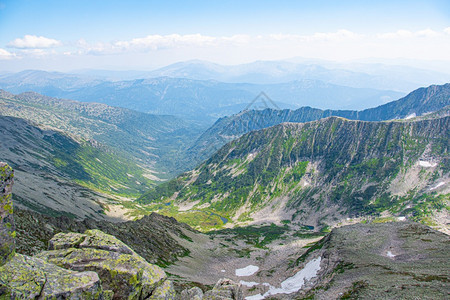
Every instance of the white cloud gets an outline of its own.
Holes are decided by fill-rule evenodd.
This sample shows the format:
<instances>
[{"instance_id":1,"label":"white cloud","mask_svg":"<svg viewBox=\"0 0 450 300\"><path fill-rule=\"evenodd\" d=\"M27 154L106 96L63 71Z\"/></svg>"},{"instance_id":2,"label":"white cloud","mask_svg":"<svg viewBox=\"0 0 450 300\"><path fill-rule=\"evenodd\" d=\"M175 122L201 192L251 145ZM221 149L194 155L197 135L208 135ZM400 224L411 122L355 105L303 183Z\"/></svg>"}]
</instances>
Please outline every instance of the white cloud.
<instances>
[{"instance_id":1,"label":"white cloud","mask_svg":"<svg viewBox=\"0 0 450 300\"><path fill-rule=\"evenodd\" d=\"M318 32L311 35L307 35L285 34L275 34L269 35L270 38L279 41L285 40L288 41L306 42L323 41L334 41L338 42L340 41L356 39L364 37L364 35L355 33L348 30L342 29L335 32L324 33L322 32Z\"/></svg>"},{"instance_id":2,"label":"white cloud","mask_svg":"<svg viewBox=\"0 0 450 300\"><path fill-rule=\"evenodd\" d=\"M29 35L25 35L24 38L18 38L10 42L7 46L11 48L24 49L42 49L47 48L56 47L61 45L61 42L57 40L48 38L41 36Z\"/></svg>"},{"instance_id":3,"label":"white cloud","mask_svg":"<svg viewBox=\"0 0 450 300\"><path fill-rule=\"evenodd\" d=\"M405 38L409 38L414 36L413 32L412 32L408 30L399 30L395 32L394 32L383 33L377 34L377 38L382 39L390 39Z\"/></svg>"},{"instance_id":4,"label":"white cloud","mask_svg":"<svg viewBox=\"0 0 450 300\"><path fill-rule=\"evenodd\" d=\"M244 44L250 41L251 37L247 35L239 35L216 37L198 34L181 35L179 34L173 34L169 35L151 35L141 38L136 38L129 40L110 42L112 43L93 43L91 44L82 39L78 41L77 46L80 49L79 54L85 53L99 55L104 54L115 54L127 52L144 52L189 47L215 47L224 44Z\"/></svg>"},{"instance_id":5,"label":"white cloud","mask_svg":"<svg viewBox=\"0 0 450 300\"><path fill-rule=\"evenodd\" d=\"M444 29L444 33L449 34L450 36L450 27L448 27Z\"/></svg>"},{"instance_id":6,"label":"white cloud","mask_svg":"<svg viewBox=\"0 0 450 300\"><path fill-rule=\"evenodd\" d=\"M15 58L15 54L11 53L4 49L0 48L0 60L5 60L12 59L14 56Z\"/></svg>"},{"instance_id":7,"label":"white cloud","mask_svg":"<svg viewBox=\"0 0 450 300\"><path fill-rule=\"evenodd\" d=\"M359 38L363 36L364 35L357 34L348 30L342 29L336 32L326 33L315 33L314 35L305 37L303 38L307 40L318 41L339 41L353 39Z\"/></svg>"},{"instance_id":8,"label":"white cloud","mask_svg":"<svg viewBox=\"0 0 450 300\"><path fill-rule=\"evenodd\" d=\"M415 33L416 36L421 37L437 37L441 35L437 32L428 28L429 29L422 30Z\"/></svg>"},{"instance_id":9,"label":"white cloud","mask_svg":"<svg viewBox=\"0 0 450 300\"><path fill-rule=\"evenodd\" d=\"M429 29L426 29L414 32L407 30L399 30L395 32L392 32L377 34L377 38L382 39L391 39L404 38L402 39L419 37L426 38L431 38L438 37L442 35L442 33L440 33L428 28ZM447 29L450 31L450 28L448 28L443 30L447 33Z\"/></svg>"}]
</instances>

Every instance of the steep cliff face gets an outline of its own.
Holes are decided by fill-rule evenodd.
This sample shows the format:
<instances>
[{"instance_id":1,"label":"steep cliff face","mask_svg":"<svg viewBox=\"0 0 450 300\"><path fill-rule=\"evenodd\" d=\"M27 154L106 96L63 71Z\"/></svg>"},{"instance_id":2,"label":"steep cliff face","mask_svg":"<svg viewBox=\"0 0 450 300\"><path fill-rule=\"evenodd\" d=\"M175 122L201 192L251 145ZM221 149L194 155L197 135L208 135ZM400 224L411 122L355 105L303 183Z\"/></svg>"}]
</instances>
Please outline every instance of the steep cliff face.
<instances>
[{"instance_id":1,"label":"steep cliff face","mask_svg":"<svg viewBox=\"0 0 450 300\"><path fill-rule=\"evenodd\" d=\"M139 199L143 203L166 203L168 207L177 206L191 212L202 210L217 214L233 222L279 221L286 219L316 226L334 225L347 217L367 215L375 216L386 211L399 216L407 216L419 219L427 218L431 207L443 209L448 198L449 161L448 157L449 117L428 120L404 122L374 122L352 121L334 117L307 123L286 123L247 134L225 146L198 168L156 188Z\"/></svg>"},{"instance_id":2,"label":"steep cliff face","mask_svg":"<svg viewBox=\"0 0 450 300\"><path fill-rule=\"evenodd\" d=\"M265 128L286 122L308 122L332 116L337 116L353 120L376 121L380 121L404 118L414 116L420 116L427 113L436 111L450 105L450 83L443 85L434 85L427 88L421 88L414 91L401 99L373 108L360 111L344 110L324 110L308 107L303 107L296 110L278 110L272 109L244 111L238 114L220 119L204 133L199 138L193 146L188 151L190 157L193 157L195 162L200 162L207 158L226 143L248 132Z\"/></svg>"}]
</instances>

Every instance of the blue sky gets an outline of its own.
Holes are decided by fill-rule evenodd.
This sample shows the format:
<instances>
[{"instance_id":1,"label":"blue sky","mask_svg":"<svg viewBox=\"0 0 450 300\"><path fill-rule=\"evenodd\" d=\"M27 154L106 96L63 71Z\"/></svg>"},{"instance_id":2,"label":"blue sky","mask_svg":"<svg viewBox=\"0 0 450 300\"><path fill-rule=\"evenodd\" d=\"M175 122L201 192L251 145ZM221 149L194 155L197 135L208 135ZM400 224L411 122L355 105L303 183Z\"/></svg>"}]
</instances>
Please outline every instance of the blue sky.
<instances>
[{"instance_id":1,"label":"blue sky","mask_svg":"<svg viewBox=\"0 0 450 300\"><path fill-rule=\"evenodd\" d=\"M296 57L307 57L331 60L346 60L376 57L385 58L430 59L450 61L450 0L400 1L349 1L343 0L287 1L138 1L92 0L88 1L14 0L0 0L0 63L4 69L13 70L33 68L62 70L74 68L147 69L182 60L203 59L226 64L234 64L259 60L269 60Z\"/></svg>"}]
</instances>

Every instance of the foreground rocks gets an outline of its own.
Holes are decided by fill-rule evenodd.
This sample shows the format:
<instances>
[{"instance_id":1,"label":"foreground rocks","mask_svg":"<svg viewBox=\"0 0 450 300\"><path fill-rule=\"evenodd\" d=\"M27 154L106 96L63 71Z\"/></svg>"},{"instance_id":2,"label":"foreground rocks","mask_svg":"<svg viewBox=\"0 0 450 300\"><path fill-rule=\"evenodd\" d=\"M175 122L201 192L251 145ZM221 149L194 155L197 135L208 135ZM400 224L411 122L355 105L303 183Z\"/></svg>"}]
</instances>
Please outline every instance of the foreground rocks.
<instances>
[{"instance_id":1,"label":"foreground rocks","mask_svg":"<svg viewBox=\"0 0 450 300\"><path fill-rule=\"evenodd\" d=\"M13 182L13 170L6 164L0 162L0 245L0 299L23 299L27 298L34 299L107 299L113 295L109 292L103 292L99 277L97 273L88 271L82 272L67 270L46 262L40 259L19 254L15 254L15 237L12 200L11 193Z\"/></svg>"},{"instance_id":2,"label":"foreground rocks","mask_svg":"<svg viewBox=\"0 0 450 300\"><path fill-rule=\"evenodd\" d=\"M0 268L0 294L3 299L54 299L99 299L106 295L103 293L101 283L97 273L88 271L86 272L78 272L67 270L46 262L40 259L19 254L16 254L10 262Z\"/></svg>"},{"instance_id":3,"label":"foreground rocks","mask_svg":"<svg viewBox=\"0 0 450 300\"><path fill-rule=\"evenodd\" d=\"M240 285L226 279L219 281L213 290L204 293L199 288L183 291L181 296L176 294L173 283L167 279L166 273L159 267L149 263L124 243L115 237L96 229L87 230L83 233L58 233L49 242L48 251L43 251L33 256L29 256L15 253L15 237L11 191L13 183L13 171L6 163L0 163L0 256L0 299L100 299L104 300L113 299L157 299L162 300L181 299L206 299L239 300L243 299ZM153 218L159 218L156 214Z\"/></svg>"},{"instance_id":4,"label":"foreground rocks","mask_svg":"<svg viewBox=\"0 0 450 300\"><path fill-rule=\"evenodd\" d=\"M5 163L0 162L0 267L6 263L11 260L14 255L15 251L15 234L13 214L12 198L11 193L13 183L13 179L14 175L12 168Z\"/></svg>"},{"instance_id":5,"label":"foreground rocks","mask_svg":"<svg viewBox=\"0 0 450 300\"><path fill-rule=\"evenodd\" d=\"M49 246L51 250L40 253L36 257L63 268L76 271L93 271L97 273L101 280L103 290L109 290L114 291L114 299L146 299L153 295L154 290L159 296L164 298L169 295L174 295L174 290L173 286L170 282L166 282L166 274L160 267L148 263L125 244L114 237L97 230L87 230L85 234L73 233L61 233L56 235L50 242ZM173 297L168 297L168 299L173 299Z\"/></svg>"}]
</instances>

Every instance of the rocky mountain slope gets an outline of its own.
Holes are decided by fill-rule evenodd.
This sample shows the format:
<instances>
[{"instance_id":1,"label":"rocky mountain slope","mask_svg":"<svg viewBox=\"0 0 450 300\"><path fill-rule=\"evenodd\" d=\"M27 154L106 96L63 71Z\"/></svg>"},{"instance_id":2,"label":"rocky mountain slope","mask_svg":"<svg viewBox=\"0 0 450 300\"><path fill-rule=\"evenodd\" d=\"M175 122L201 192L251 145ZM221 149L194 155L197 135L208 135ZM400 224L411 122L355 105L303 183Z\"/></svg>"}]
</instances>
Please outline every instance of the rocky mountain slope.
<instances>
[{"instance_id":1,"label":"rocky mountain slope","mask_svg":"<svg viewBox=\"0 0 450 300\"><path fill-rule=\"evenodd\" d=\"M0 116L0 130L2 141L0 145L0 157L10 163L16 170L16 187L14 195L16 206L24 207L32 210L51 215L65 215L80 218L89 217L102 220L108 216L104 212L113 209L119 198L115 195L125 194L129 195L136 194L142 191L152 183L144 175L144 170L128 159L107 150L92 141L75 140L62 132L44 128L25 120L12 117ZM132 178L127 174L134 174ZM111 219L115 218L112 214Z\"/></svg>"},{"instance_id":2,"label":"rocky mountain slope","mask_svg":"<svg viewBox=\"0 0 450 300\"><path fill-rule=\"evenodd\" d=\"M287 221L319 227L333 226L350 217L389 215L412 218L434 225L441 225L445 230L448 217L449 170L448 149L450 116L436 119L378 122L355 121L333 117L307 123L285 123L265 129L251 132L227 144L209 159L193 170L182 175L147 192L139 201L160 212L174 216L193 225L207 227L251 223ZM212 215L217 216L216 222L199 224L199 219ZM442 218L434 217L431 211L437 211L443 214Z\"/></svg>"},{"instance_id":3,"label":"rocky mountain slope","mask_svg":"<svg viewBox=\"0 0 450 300\"><path fill-rule=\"evenodd\" d=\"M187 156L194 158L192 167L209 157L222 146L228 142L248 132L265 128L286 122L308 122L332 116L338 116L353 120L376 121L381 121L419 116L427 113L436 111L450 105L450 84L443 85L433 85L429 87L417 89L401 99L380 106L359 111L335 110L324 110L308 107L303 107L296 110L277 110L272 108L261 110L252 110L244 111L238 114L222 118L216 121L215 124L203 133L187 152Z\"/></svg>"},{"instance_id":4,"label":"rocky mountain slope","mask_svg":"<svg viewBox=\"0 0 450 300\"><path fill-rule=\"evenodd\" d=\"M424 299L447 299L449 287L449 253L446 249L449 241L449 236L416 223L399 223L371 224L359 224L335 229L290 265L293 271L315 259L321 259L317 276L311 279L303 290L294 295L280 298L311 299L411 299L417 298Z\"/></svg>"},{"instance_id":5,"label":"rocky mountain slope","mask_svg":"<svg viewBox=\"0 0 450 300\"><path fill-rule=\"evenodd\" d=\"M265 84L237 83L225 83L212 80L198 80L187 78L177 78L163 77L117 81L99 80L71 74L53 73L48 73L41 71L26 71L19 73L0 76L0 88L15 93L34 91L48 96L64 98L87 102L97 102L154 114L169 114L191 120L201 121L208 125L212 123L219 117L236 113L244 109L261 91L265 91L281 108L292 108L309 105L322 108L345 109L361 109L378 105L390 100L400 97L404 93L388 90L365 88L354 88L307 78L300 78L286 82L269 83ZM63 76L67 76L66 82Z\"/></svg>"}]
</instances>

